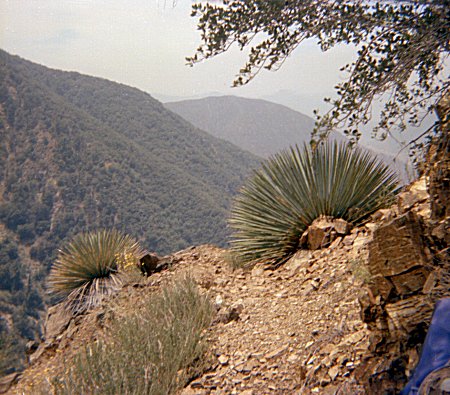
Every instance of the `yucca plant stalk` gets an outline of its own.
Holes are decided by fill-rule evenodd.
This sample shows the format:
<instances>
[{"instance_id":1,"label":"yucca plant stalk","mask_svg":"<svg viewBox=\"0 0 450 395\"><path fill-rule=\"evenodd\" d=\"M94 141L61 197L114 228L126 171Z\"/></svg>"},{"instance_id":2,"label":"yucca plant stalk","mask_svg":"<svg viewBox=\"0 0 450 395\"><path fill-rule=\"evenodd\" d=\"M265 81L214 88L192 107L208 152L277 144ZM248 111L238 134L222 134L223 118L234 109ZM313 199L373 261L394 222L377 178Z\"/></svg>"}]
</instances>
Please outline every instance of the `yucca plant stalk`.
<instances>
[{"instance_id":1,"label":"yucca plant stalk","mask_svg":"<svg viewBox=\"0 0 450 395\"><path fill-rule=\"evenodd\" d=\"M314 151L305 144L302 149L296 146L277 154L264 163L244 185L236 199L228 222L234 232L231 240L232 252L241 262L243 266L251 266L259 261L272 263L276 265L283 263L298 249L299 239L302 234L314 220L322 216L341 218L355 225L362 223L373 212L392 203L397 190L398 181L396 176L388 167L370 153L344 143L328 142L318 146Z\"/></svg>"},{"instance_id":2,"label":"yucca plant stalk","mask_svg":"<svg viewBox=\"0 0 450 395\"><path fill-rule=\"evenodd\" d=\"M103 230L95 232L78 234L74 239L59 250L57 258L51 269L48 281L50 292L64 301L66 307L74 313L79 313L98 305L103 298L119 289L123 282L123 274L127 266L137 265L139 256L142 252L138 242L128 235L123 234L116 230ZM131 259L131 264L126 262Z\"/></svg>"}]
</instances>

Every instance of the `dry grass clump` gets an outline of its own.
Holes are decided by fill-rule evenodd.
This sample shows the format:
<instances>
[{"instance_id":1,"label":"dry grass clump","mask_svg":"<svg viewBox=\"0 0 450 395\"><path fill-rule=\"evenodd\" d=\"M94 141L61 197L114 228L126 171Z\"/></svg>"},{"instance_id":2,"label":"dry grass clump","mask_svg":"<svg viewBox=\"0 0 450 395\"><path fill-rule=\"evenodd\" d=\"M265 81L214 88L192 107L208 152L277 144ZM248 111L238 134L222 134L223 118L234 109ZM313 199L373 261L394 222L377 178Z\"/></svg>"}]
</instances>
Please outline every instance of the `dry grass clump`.
<instances>
[{"instance_id":1,"label":"dry grass clump","mask_svg":"<svg viewBox=\"0 0 450 395\"><path fill-rule=\"evenodd\" d=\"M212 305L207 296L201 295L195 283L190 277L186 277L180 279L170 286L163 289L159 294L146 296L144 307L123 318L113 320L104 339L85 347L68 365L69 367L65 374L53 380L52 385L54 394L72 394L76 393L105 395L112 394L169 394L184 386L190 377L204 370L205 364L203 357L206 351L206 344L203 339L204 330L210 325L213 312Z\"/></svg>"}]
</instances>

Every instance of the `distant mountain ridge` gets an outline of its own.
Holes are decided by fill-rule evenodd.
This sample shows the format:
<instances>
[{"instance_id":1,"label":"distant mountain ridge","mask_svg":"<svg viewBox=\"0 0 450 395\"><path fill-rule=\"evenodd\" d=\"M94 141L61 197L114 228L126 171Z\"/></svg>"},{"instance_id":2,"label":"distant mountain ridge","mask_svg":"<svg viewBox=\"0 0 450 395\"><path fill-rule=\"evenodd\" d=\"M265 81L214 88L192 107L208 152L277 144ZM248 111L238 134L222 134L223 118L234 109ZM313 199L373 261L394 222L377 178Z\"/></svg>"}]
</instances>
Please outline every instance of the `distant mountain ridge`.
<instances>
[{"instance_id":1,"label":"distant mountain ridge","mask_svg":"<svg viewBox=\"0 0 450 395\"><path fill-rule=\"evenodd\" d=\"M267 157L283 149L295 144L301 144L309 141L314 125L313 119L301 113L282 105L259 99L250 99L234 96L215 96L201 99L164 103L166 107L200 128L207 131L215 136L231 142L240 147L260 156ZM338 139L343 137L337 135Z\"/></svg>"},{"instance_id":2,"label":"distant mountain ridge","mask_svg":"<svg viewBox=\"0 0 450 395\"><path fill-rule=\"evenodd\" d=\"M0 51L0 318L0 343L15 344L15 356L27 338L33 338L38 332L38 320L45 306L42 290L49 267L60 244L76 233L93 229L115 227L140 239L145 248L164 254L195 244L211 243L224 246L228 236L226 218L233 196L251 169L257 166L259 158L194 127L146 93L124 85L76 73L52 70ZM0 375L9 369L0 364Z\"/></svg>"},{"instance_id":3,"label":"distant mountain ridge","mask_svg":"<svg viewBox=\"0 0 450 395\"><path fill-rule=\"evenodd\" d=\"M310 141L315 121L311 118L286 106L262 99L253 99L234 96L213 96L200 99L192 99L173 102L168 102L164 104L167 108L183 117L194 125L214 135L262 157L267 157L296 144L301 145ZM398 172L401 179L405 182L409 181L412 171L408 170L405 162L400 159L395 161L392 155L372 148L369 144L360 146L370 150ZM330 135L332 140L347 141L342 134L335 132Z\"/></svg>"}]
</instances>

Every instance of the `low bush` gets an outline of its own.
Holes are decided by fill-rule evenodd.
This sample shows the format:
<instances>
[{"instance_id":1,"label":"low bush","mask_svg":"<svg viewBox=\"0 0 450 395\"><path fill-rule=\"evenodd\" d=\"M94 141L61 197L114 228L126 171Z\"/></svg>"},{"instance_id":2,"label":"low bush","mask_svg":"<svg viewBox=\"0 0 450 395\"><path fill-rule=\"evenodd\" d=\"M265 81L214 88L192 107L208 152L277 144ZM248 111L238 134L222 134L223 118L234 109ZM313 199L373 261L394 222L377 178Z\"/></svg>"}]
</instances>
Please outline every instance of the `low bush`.
<instances>
[{"instance_id":1,"label":"low bush","mask_svg":"<svg viewBox=\"0 0 450 395\"><path fill-rule=\"evenodd\" d=\"M208 297L200 294L196 285L190 277L184 277L155 295L147 295L142 308L126 317L113 320L105 337L87 347L72 361L68 362L68 371L53 381L53 392L57 394L72 394L77 393L107 395L117 394L156 395L171 394L185 385L188 379L204 370L204 355L207 348L203 338L204 330L210 325L213 309Z\"/></svg>"}]
</instances>

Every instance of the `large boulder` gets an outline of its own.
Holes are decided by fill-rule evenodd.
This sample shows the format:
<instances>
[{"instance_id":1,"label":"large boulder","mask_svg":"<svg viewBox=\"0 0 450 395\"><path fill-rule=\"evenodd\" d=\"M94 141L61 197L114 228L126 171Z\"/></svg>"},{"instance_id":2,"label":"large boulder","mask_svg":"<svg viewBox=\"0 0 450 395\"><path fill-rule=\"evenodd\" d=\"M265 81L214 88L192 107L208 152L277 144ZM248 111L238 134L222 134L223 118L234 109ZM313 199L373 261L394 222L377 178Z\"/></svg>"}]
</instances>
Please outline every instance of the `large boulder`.
<instances>
[{"instance_id":1,"label":"large boulder","mask_svg":"<svg viewBox=\"0 0 450 395\"><path fill-rule=\"evenodd\" d=\"M337 219L325 216L322 216L313 221L313 222L303 234L300 239L300 245L304 248L311 250L315 250L328 247L339 237L347 235L351 229L351 225L343 219Z\"/></svg>"},{"instance_id":2,"label":"large boulder","mask_svg":"<svg viewBox=\"0 0 450 395\"><path fill-rule=\"evenodd\" d=\"M430 260L425 251L425 245L422 237L423 231L423 226L417 216L412 212L408 212L381 226L374 230L372 242L369 245L369 269L374 279L382 277L385 283L391 284L390 291L395 292L395 296L399 298L419 291L424 285L430 271L429 266ZM379 294L377 286L373 286L372 291L374 295ZM382 295L385 299L391 296L390 293ZM386 290L386 284L381 289Z\"/></svg>"}]
</instances>

